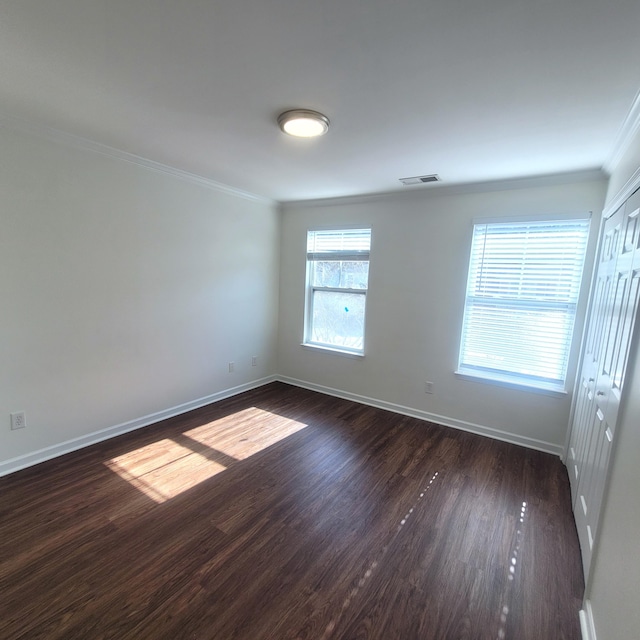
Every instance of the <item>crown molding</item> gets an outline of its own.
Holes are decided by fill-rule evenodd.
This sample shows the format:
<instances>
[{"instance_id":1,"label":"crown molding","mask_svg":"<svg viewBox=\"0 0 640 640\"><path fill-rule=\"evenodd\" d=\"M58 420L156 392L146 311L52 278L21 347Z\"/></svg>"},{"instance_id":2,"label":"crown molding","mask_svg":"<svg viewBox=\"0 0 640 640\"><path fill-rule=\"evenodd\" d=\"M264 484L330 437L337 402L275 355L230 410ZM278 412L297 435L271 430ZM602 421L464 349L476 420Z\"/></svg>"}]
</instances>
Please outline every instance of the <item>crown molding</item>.
<instances>
[{"instance_id":1,"label":"crown molding","mask_svg":"<svg viewBox=\"0 0 640 640\"><path fill-rule=\"evenodd\" d=\"M640 166L636 170L610 201L608 201L605 207L603 215L606 218L610 217L621 205L625 203L628 198L640 187Z\"/></svg>"},{"instance_id":2,"label":"crown molding","mask_svg":"<svg viewBox=\"0 0 640 640\"><path fill-rule=\"evenodd\" d=\"M523 189L602 180L607 180L608 176L599 167L577 171L543 175L481 182L450 184L435 183L406 191L400 190L369 194L280 202L280 208L284 211L300 207L315 207L360 204L383 200L402 198L403 199L418 199L443 196Z\"/></svg>"},{"instance_id":3,"label":"crown molding","mask_svg":"<svg viewBox=\"0 0 640 640\"><path fill-rule=\"evenodd\" d=\"M130 163L148 170L163 174L222 193L257 202L268 204L277 204L274 200L223 184L208 178L123 151L95 141L32 121L0 113L0 126L46 139L76 149L87 151Z\"/></svg>"},{"instance_id":4,"label":"crown molding","mask_svg":"<svg viewBox=\"0 0 640 640\"><path fill-rule=\"evenodd\" d=\"M279 201L242 190L193 173L158 162L67 132L33 121L6 114L0 113L0 126L49 140L70 147L98 154L133 164L151 171L171 176L193 184L247 200L278 206L283 210L299 207L328 206L365 203L396 198L419 198L531 188L608 179L603 170L609 171L610 163L603 167L562 173L479 182L452 184L435 183L419 188L354 195L303 200ZM619 139L624 139L624 149L617 143L616 149L620 150L618 161L626 150L633 136L640 128L640 93L625 123L625 135L620 134Z\"/></svg>"},{"instance_id":5,"label":"crown molding","mask_svg":"<svg viewBox=\"0 0 640 640\"><path fill-rule=\"evenodd\" d=\"M616 169L622 158L628 149L635 136L640 129L640 90L635 98L627 115L619 131L609 156L603 165L603 169L610 175Z\"/></svg>"}]
</instances>

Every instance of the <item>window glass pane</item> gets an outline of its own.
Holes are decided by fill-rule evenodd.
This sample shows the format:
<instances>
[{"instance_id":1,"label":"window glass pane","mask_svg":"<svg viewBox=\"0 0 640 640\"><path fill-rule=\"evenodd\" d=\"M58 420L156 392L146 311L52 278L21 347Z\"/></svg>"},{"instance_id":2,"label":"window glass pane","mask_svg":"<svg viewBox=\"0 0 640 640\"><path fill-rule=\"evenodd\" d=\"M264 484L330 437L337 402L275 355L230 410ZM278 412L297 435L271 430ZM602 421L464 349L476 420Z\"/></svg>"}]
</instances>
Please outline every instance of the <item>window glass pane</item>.
<instances>
[{"instance_id":1,"label":"window glass pane","mask_svg":"<svg viewBox=\"0 0 640 640\"><path fill-rule=\"evenodd\" d=\"M311 342L358 350L363 350L363 341L365 306L366 295L362 294L331 292L317 290L312 293L313 314L312 323Z\"/></svg>"},{"instance_id":2,"label":"window glass pane","mask_svg":"<svg viewBox=\"0 0 640 640\"><path fill-rule=\"evenodd\" d=\"M368 281L369 261L327 261L314 261L312 264L312 285L318 287L350 288L355 289L366 289Z\"/></svg>"},{"instance_id":3,"label":"window glass pane","mask_svg":"<svg viewBox=\"0 0 640 640\"><path fill-rule=\"evenodd\" d=\"M365 309L369 270L369 255L371 240L371 229L340 229L336 230L309 230L307 236L307 258L308 272L304 340L309 343L357 353L363 353ZM335 290L329 292L323 288Z\"/></svg>"}]
</instances>

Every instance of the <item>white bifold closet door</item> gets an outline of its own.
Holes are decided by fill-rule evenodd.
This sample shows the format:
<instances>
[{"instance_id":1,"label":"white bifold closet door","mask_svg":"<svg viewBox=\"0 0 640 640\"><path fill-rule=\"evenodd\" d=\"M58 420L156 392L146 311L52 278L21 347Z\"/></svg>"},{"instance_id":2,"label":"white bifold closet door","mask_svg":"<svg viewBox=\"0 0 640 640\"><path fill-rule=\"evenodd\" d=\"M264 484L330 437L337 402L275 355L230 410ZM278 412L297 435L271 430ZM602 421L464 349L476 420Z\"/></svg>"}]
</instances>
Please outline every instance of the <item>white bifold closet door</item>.
<instances>
[{"instance_id":1,"label":"white bifold closet door","mask_svg":"<svg viewBox=\"0 0 640 640\"><path fill-rule=\"evenodd\" d=\"M619 209L604 222L599 261L596 271L582 362L572 423L567 463L571 483L574 513L580 541L585 577L589 574L592 553L598 530L598 524L616 426L632 339L637 321L640 296L640 191L636 191Z\"/></svg>"}]
</instances>

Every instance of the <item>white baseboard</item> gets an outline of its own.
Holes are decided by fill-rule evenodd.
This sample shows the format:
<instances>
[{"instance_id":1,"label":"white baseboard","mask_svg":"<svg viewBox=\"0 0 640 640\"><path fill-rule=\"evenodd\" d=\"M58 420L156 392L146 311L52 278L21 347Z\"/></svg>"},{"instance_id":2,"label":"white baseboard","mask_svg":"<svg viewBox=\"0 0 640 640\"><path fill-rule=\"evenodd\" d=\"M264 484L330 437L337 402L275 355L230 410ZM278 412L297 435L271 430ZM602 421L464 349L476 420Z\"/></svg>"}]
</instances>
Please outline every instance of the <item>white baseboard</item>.
<instances>
[{"instance_id":1,"label":"white baseboard","mask_svg":"<svg viewBox=\"0 0 640 640\"><path fill-rule=\"evenodd\" d=\"M269 376L264 378L234 387L179 405L101 430L51 446L24 455L0 462L0 477L85 447L152 424L160 421L221 400L264 385L276 381L277 376Z\"/></svg>"},{"instance_id":2,"label":"white baseboard","mask_svg":"<svg viewBox=\"0 0 640 640\"><path fill-rule=\"evenodd\" d=\"M582 640L597 640L592 610L591 605L589 600L585 600L584 607L580 612L580 620Z\"/></svg>"},{"instance_id":3,"label":"white baseboard","mask_svg":"<svg viewBox=\"0 0 640 640\"><path fill-rule=\"evenodd\" d=\"M337 397L431 422L552 454L562 456L563 448L559 445L507 432L494 428L443 416L401 405L284 376L273 375L228 389L173 407L51 446L24 455L0 462L0 477L85 447L152 424L163 420L273 382L278 381Z\"/></svg>"},{"instance_id":4,"label":"white baseboard","mask_svg":"<svg viewBox=\"0 0 640 640\"><path fill-rule=\"evenodd\" d=\"M490 427L455 419L361 395L348 392L284 376L276 376L278 381L337 397L431 422L506 442L549 453L560 457L563 453L563 446L536 439L514 434Z\"/></svg>"}]
</instances>

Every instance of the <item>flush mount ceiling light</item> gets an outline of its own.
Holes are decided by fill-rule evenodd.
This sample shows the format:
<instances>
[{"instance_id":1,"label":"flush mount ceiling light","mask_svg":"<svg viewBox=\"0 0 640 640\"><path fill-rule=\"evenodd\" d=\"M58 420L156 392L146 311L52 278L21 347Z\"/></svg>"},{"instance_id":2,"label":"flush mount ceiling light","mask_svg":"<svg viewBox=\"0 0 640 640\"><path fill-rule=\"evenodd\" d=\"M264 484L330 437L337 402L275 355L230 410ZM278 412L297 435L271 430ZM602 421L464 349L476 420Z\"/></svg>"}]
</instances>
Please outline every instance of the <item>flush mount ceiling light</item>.
<instances>
[{"instance_id":1,"label":"flush mount ceiling light","mask_svg":"<svg viewBox=\"0 0 640 640\"><path fill-rule=\"evenodd\" d=\"M315 111L303 109L294 109L282 113L278 118L278 124L283 132L291 136L309 138L323 135L328 131L329 125L329 119L321 113Z\"/></svg>"}]
</instances>

